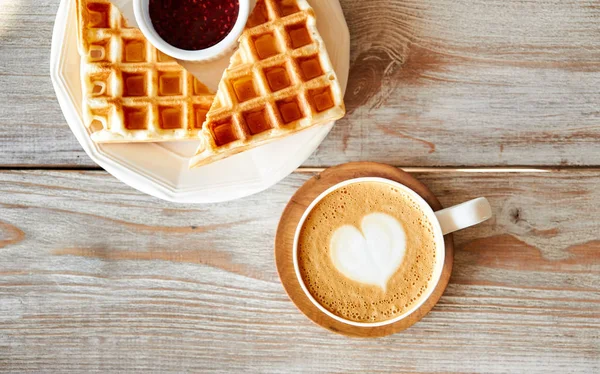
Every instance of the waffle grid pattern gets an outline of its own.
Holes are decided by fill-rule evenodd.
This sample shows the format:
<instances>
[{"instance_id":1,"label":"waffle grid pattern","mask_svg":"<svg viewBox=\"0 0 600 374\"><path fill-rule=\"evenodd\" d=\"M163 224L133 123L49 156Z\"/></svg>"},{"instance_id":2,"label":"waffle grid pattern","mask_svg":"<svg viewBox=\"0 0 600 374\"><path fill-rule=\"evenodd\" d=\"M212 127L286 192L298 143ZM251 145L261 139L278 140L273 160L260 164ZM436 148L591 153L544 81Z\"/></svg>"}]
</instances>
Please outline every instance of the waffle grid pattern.
<instances>
[{"instance_id":1,"label":"waffle grid pattern","mask_svg":"<svg viewBox=\"0 0 600 374\"><path fill-rule=\"evenodd\" d=\"M314 12L306 0L259 0L240 39L240 47L232 57L230 65L220 83L216 98L209 112L201 134L203 141L196 156L190 162L191 167L207 164L312 126L329 122L341 118L345 112L341 89L323 42L317 30Z\"/></svg>"},{"instance_id":2,"label":"waffle grid pattern","mask_svg":"<svg viewBox=\"0 0 600 374\"><path fill-rule=\"evenodd\" d=\"M124 19L117 8L107 0L77 0L82 81L84 120L91 133L92 139L97 142L124 142L196 139L214 98L206 87L171 58L154 48L143 36L139 29L127 27Z\"/></svg>"}]
</instances>

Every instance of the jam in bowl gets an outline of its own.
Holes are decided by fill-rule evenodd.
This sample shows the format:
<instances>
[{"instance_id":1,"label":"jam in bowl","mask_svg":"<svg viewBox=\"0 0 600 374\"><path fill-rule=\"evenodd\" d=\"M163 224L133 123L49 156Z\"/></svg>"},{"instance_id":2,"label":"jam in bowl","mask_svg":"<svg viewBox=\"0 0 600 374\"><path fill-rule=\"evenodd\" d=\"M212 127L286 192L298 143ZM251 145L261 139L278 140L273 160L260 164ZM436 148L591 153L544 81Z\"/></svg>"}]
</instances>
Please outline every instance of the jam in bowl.
<instances>
[{"instance_id":1,"label":"jam in bowl","mask_svg":"<svg viewBox=\"0 0 600 374\"><path fill-rule=\"evenodd\" d=\"M221 57L235 47L238 38L243 30L249 15L250 0L133 0L134 10L137 23L147 39L158 49L164 53L178 59L192 61L210 61Z\"/></svg>"}]
</instances>

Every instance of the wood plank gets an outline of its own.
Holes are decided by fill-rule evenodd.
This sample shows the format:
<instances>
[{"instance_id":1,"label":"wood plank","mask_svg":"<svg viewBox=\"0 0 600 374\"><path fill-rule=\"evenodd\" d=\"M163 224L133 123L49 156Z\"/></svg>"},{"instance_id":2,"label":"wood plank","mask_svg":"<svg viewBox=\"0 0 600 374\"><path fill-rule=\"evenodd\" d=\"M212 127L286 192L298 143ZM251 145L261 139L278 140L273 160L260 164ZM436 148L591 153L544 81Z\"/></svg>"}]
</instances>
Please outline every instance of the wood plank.
<instances>
[{"instance_id":1,"label":"wood plank","mask_svg":"<svg viewBox=\"0 0 600 374\"><path fill-rule=\"evenodd\" d=\"M94 166L93 162L87 157L70 131L61 112L49 75L50 46L54 22L59 0L48 0L38 1L32 0L20 1L0 0L0 87L0 165L51 166Z\"/></svg>"},{"instance_id":2,"label":"wood plank","mask_svg":"<svg viewBox=\"0 0 600 374\"><path fill-rule=\"evenodd\" d=\"M566 0L533 1L513 0L472 1L462 0L391 1L383 0L361 1L341 0L352 35L351 78L346 100L349 114L335 128L306 166L328 166L349 161L368 160L408 166L572 165L600 165L600 154L596 148L600 133L598 104L600 100L600 8L596 1ZM0 165L94 166L81 149L65 123L51 87L48 64L52 27L59 0L0 0L0 116Z\"/></svg>"},{"instance_id":3,"label":"wood plank","mask_svg":"<svg viewBox=\"0 0 600 374\"><path fill-rule=\"evenodd\" d=\"M328 165L352 161L370 160L406 166L559 165L597 165L600 154L594 148L600 134L598 109L600 76L600 7L594 2L573 0L533 1L512 0L472 1L439 0L413 1L344 1L343 5L351 29L353 50L350 83L346 98L349 112L306 165Z\"/></svg>"},{"instance_id":4,"label":"wood plank","mask_svg":"<svg viewBox=\"0 0 600 374\"><path fill-rule=\"evenodd\" d=\"M272 245L278 219L291 194L312 175L296 173L268 191L240 201L206 206L174 205L137 193L103 172L0 171L0 370L9 372L126 371L187 372L191 371L314 372L382 371L405 372L598 372L600 368L600 238L598 225L600 169L542 173L487 173L443 172L415 174L447 205L485 194L496 212L494 220L457 234L454 270L450 284L440 302L425 319L403 333L376 340L347 339L317 327L295 309L280 284L275 270Z\"/></svg>"}]
</instances>

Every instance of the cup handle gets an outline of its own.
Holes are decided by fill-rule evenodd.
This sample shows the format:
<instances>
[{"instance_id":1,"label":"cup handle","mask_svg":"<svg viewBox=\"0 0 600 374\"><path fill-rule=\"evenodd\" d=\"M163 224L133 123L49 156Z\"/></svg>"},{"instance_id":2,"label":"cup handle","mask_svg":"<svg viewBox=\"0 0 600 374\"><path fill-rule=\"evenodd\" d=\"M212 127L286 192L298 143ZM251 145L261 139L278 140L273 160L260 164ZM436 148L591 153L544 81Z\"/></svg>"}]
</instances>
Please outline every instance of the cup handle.
<instances>
[{"instance_id":1,"label":"cup handle","mask_svg":"<svg viewBox=\"0 0 600 374\"><path fill-rule=\"evenodd\" d=\"M475 199L435 212L435 214L440 224L443 234L444 235L472 226L480 223L492 217L492 212L491 207L487 199L483 197Z\"/></svg>"}]
</instances>

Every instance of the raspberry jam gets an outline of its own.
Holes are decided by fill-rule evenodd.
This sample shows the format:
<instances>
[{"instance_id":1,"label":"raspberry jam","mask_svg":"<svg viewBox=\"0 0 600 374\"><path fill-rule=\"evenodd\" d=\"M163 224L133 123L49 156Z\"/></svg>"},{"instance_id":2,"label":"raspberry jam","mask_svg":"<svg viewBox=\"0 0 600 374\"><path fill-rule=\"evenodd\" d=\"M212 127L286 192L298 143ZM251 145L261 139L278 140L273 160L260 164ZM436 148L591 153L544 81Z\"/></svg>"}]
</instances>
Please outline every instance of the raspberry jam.
<instances>
[{"instance_id":1,"label":"raspberry jam","mask_svg":"<svg viewBox=\"0 0 600 374\"><path fill-rule=\"evenodd\" d=\"M231 31L237 19L239 10L239 0L149 0L149 12L152 23L157 33L168 43L175 47L185 50L199 50L208 48L215 45L225 38Z\"/></svg>"}]
</instances>

